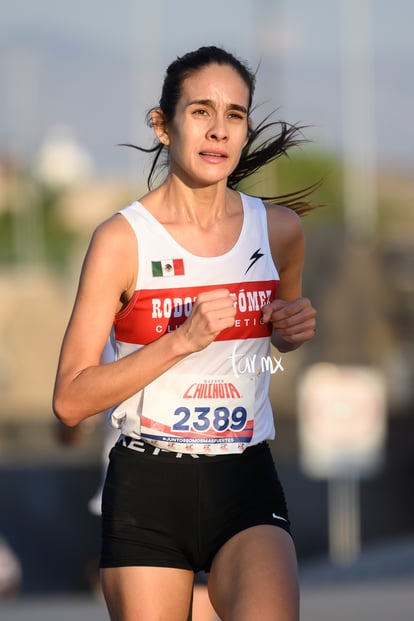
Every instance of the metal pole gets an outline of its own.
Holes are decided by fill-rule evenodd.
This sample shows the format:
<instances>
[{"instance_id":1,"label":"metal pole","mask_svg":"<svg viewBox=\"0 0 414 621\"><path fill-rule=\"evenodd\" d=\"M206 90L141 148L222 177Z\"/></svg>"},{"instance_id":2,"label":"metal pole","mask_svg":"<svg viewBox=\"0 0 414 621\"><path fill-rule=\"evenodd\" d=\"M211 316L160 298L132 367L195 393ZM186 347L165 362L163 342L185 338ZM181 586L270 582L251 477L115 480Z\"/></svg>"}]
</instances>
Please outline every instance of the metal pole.
<instances>
[{"instance_id":1,"label":"metal pole","mask_svg":"<svg viewBox=\"0 0 414 621\"><path fill-rule=\"evenodd\" d=\"M335 564L344 565L352 563L358 558L361 549L360 522L360 508L359 481L355 478L350 477L342 479L332 479L328 481L328 505L329 527L329 553L331 561Z\"/></svg>"},{"instance_id":2,"label":"metal pole","mask_svg":"<svg viewBox=\"0 0 414 621\"><path fill-rule=\"evenodd\" d=\"M377 225L376 151L375 136L375 92L373 60L372 6L370 0L341 0L341 41L342 65L341 76L344 172L344 214L346 231L349 238L358 241L372 241L375 236Z\"/></svg>"},{"instance_id":3,"label":"metal pole","mask_svg":"<svg viewBox=\"0 0 414 621\"><path fill-rule=\"evenodd\" d=\"M157 105L163 76L160 71L161 65L163 30L163 17L161 0L151 0L151 24L157 24L156 28L148 27L147 18L147 11L140 2L133 2L131 6L131 72L130 77L131 99L131 115L130 119L131 131L131 136L127 141L146 147L151 145L154 138L152 131L147 128L145 122L145 114L152 106ZM131 149L131 179L134 184L139 183L145 184L145 173L143 169L149 160L147 155Z\"/></svg>"},{"instance_id":4,"label":"metal pole","mask_svg":"<svg viewBox=\"0 0 414 621\"><path fill-rule=\"evenodd\" d=\"M263 95L256 95L257 101L267 101L271 106L270 110L264 110L261 106L258 110L260 118L267 114L282 107L283 94L282 79L282 73L284 49L284 33L283 4L282 0L258 0L251 3L253 31L253 48L257 55L260 63L259 76L271 76L271 80L266 85ZM273 196L278 194L278 180L275 166L271 166L266 175L261 181L262 192L266 195Z\"/></svg>"}]
</instances>

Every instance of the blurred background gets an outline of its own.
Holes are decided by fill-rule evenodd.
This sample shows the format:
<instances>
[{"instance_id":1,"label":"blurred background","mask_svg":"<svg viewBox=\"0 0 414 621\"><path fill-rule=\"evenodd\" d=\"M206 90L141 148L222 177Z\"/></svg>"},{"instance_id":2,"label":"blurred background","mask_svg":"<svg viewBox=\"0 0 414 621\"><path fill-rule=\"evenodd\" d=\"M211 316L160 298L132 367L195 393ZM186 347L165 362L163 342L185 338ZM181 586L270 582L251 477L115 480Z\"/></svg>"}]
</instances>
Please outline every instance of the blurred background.
<instances>
[{"instance_id":1,"label":"blurred background","mask_svg":"<svg viewBox=\"0 0 414 621\"><path fill-rule=\"evenodd\" d=\"M311 599L321 584L360 584L368 571L370 583L394 576L394 586L414 577L413 435L414 431L414 138L413 127L414 5L408 0L244 0L212 0L205 4L182 1L88 0L59 3L52 0L0 2L0 597L96 594L99 521L87 508L101 477L102 422L85 424L68 436L54 421L50 403L60 345L71 310L82 260L92 231L100 221L145 192L148 161L137 152L117 145L123 141L151 147L152 135L145 123L145 111L157 104L165 67L178 55L205 44L222 45L258 69L254 122L274 111L274 118L305 126L303 134L310 141L242 186L242 191L281 195L324 179L312 201L323 206L303 219L308 243L303 290L320 312L315 341L283 359L272 376L272 395L278 435L272 447L287 492L305 590ZM323 408L328 386L332 399Z\"/></svg>"}]
</instances>

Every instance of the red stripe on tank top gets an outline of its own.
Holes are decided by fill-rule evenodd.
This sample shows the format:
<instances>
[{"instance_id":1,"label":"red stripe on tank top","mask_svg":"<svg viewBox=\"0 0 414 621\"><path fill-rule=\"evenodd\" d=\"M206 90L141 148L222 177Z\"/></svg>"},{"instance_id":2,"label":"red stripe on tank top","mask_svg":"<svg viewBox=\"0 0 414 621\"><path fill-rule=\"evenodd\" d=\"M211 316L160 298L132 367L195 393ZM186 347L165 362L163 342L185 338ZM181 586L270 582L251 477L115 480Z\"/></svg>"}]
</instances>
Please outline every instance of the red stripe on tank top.
<instances>
[{"instance_id":1,"label":"red stripe on tank top","mask_svg":"<svg viewBox=\"0 0 414 621\"><path fill-rule=\"evenodd\" d=\"M209 291L220 288L228 289L235 296L236 308L236 315L234 327L222 331L214 340L219 341L240 339L268 337L271 333L270 325L262 323L262 307L275 299L279 281L275 280L261 281L202 286L193 286L169 289L165 288L136 291L127 307L116 315L114 323L116 340L124 342L144 345L150 343L164 334L171 332L181 326L190 314L195 300L201 292Z\"/></svg>"}]
</instances>

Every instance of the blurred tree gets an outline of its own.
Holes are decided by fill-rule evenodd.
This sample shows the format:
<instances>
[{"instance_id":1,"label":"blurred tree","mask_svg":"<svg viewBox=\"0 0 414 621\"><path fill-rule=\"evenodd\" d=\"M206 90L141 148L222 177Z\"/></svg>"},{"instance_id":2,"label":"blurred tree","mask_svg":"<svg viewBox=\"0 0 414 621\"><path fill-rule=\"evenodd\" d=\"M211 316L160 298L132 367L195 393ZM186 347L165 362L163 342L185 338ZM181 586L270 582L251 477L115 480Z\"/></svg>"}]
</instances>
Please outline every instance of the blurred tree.
<instances>
[{"instance_id":1,"label":"blurred tree","mask_svg":"<svg viewBox=\"0 0 414 621\"><path fill-rule=\"evenodd\" d=\"M267 196L275 192L281 196L288 193L303 189L321 181L323 182L311 193L309 198L313 204L328 207L324 209L319 209L314 212L312 217L304 220L306 227L313 227L341 225L343 215L343 203L341 197L342 174L340 161L330 154L314 150L306 150L297 149L287 157L282 157L265 167L256 174L245 180L240 185L240 190L249 193Z\"/></svg>"},{"instance_id":2,"label":"blurred tree","mask_svg":"<svg viewBox=\"0 0 414 621\"><path fill-rule=\"evenodd\" d=\"M26 264L37 265L46 265L53 269L63 269L70 258L72 246L76 238L76 234L67 228L61 218L57 205L65 190L54 187L40 181L27 172L16 171L0 213L0 265L8 266Z\"/></svg>"}]
</instances>

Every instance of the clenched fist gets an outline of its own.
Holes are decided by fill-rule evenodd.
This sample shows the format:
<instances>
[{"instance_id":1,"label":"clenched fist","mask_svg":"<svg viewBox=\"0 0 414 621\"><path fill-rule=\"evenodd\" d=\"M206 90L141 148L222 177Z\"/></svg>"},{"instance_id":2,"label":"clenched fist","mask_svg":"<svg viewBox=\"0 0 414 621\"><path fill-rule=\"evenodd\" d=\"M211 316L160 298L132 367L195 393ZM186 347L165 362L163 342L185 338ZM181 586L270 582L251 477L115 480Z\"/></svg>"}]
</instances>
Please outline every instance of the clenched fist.
<instances>
[{"instance_id":1,"label":"clenched fist","mask_svg":"<svg viewBox=\"0 0 414 621\"><path fill-rule=\"evenodd\" d=\"M271 323L274 334L273 343L277 346L280 351L288 351L297 347L303 343L313 338L315 333L316 319L316 311L308 298L299 298L293 301L288 301L277 299L262 308L262 318L265 323Z\"/></svg>"}]
</instances>

